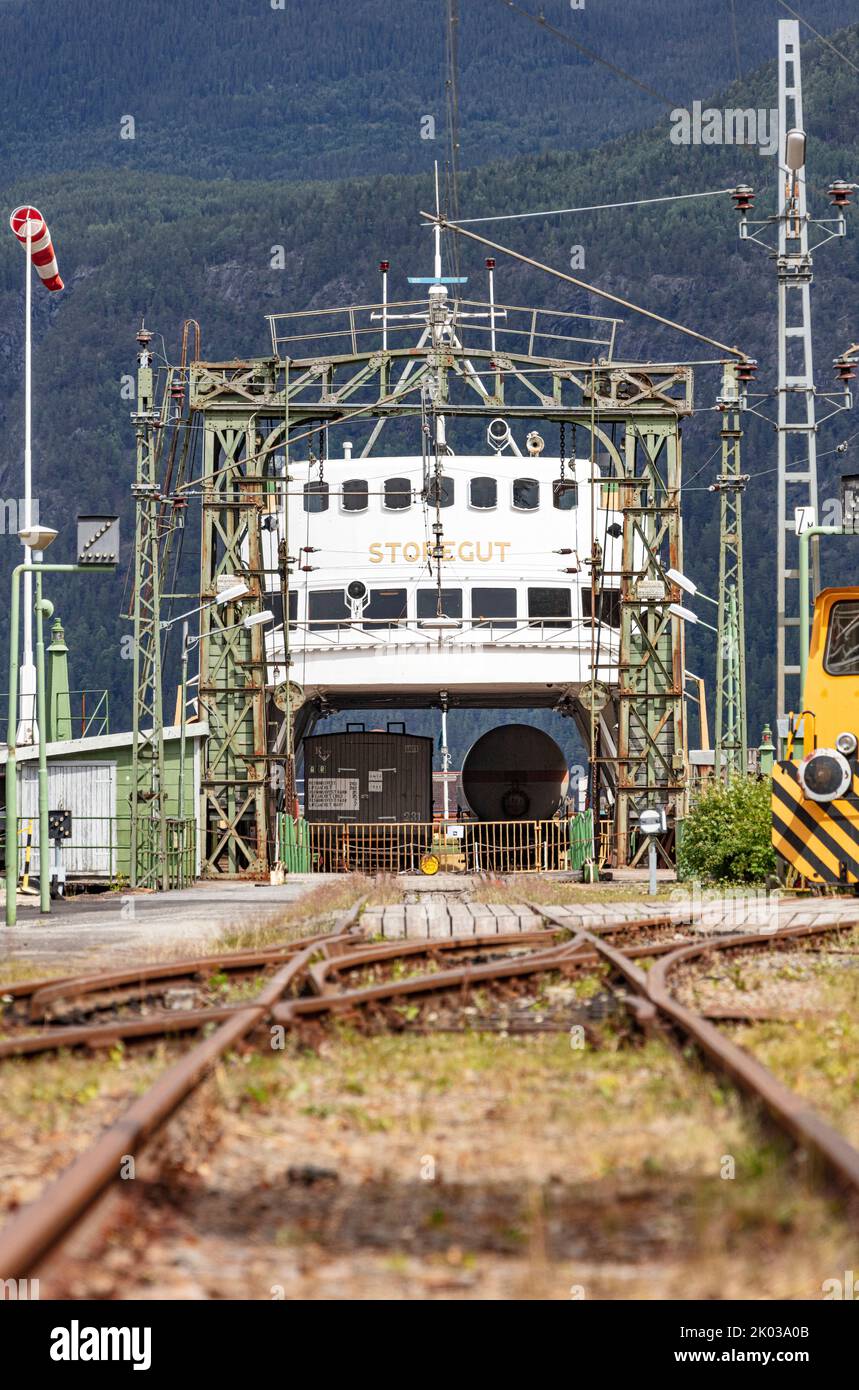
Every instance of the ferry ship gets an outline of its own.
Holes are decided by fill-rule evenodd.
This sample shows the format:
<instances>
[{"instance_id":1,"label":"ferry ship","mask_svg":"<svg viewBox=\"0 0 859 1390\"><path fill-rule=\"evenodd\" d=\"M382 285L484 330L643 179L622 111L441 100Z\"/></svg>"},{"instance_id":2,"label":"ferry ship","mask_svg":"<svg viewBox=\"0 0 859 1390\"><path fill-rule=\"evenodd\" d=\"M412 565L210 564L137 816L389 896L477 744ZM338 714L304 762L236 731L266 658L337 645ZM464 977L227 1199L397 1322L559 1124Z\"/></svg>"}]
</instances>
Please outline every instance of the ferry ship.
<instances>
[{"instance_id":1,"label":"ferry ship","mask_svg":"<svg viewBox=\"0 0 859 1390\"><path fill-rule=\"evenodd\" d=\"M355 458L347 441L339 458L292 460L285 516L268 533L266 570L276 573L273 551L283 535L302 560L290 589L290 679L301 685L305 698L331 708L418 707L436 704L443 689L453 705L522 708L555 707L576 699L595 671L602 683L615 683L618 646L622 525L614 487L588 459L562 460L543 451L543 440L532 432L520 440L505 419L495 419L488 426L486 454L457 453L453 439L446 443L440 469L420 455ZM269 637L270 680L275 685L286 678L283 630ZM594 584L594 554L600 557Z\"/></svg>"}]
</instances>

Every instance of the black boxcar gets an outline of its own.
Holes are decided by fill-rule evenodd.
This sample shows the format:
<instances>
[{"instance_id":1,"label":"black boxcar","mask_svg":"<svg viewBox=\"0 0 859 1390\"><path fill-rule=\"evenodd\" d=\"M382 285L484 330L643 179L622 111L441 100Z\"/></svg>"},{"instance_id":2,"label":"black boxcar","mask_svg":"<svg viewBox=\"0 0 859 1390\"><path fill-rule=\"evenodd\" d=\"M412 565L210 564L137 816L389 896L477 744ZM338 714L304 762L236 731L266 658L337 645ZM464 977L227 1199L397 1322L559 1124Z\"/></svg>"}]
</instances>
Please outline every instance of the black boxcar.
<instances>
[{"instance_id":1,"label":"black boxcar","mask_svg":"<svg viewBox=\"0 0 859 1390\"><path fill-rule=\"evenodd\" d=\"M433 814L432 771L433 739L392 730L378 731L350 725L345 732L309 736L304 741L305 819L310 822L404 825L432 823Z\"/></svg>"}]
</instances>

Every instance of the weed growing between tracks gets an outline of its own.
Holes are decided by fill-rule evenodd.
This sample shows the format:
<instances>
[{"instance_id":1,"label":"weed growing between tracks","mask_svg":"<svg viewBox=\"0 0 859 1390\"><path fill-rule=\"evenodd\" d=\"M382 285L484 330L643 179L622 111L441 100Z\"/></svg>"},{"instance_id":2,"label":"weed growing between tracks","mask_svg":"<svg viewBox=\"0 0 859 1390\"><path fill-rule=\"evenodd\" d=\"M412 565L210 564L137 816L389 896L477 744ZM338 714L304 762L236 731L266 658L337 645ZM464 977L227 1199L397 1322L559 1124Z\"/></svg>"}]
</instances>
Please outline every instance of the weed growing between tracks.
<instances>
[{"instance_id":1,"label":"weed growing between tracks","mask_svg":"<svg viewBox=\"0 0 859 1390\"><path fill-rule=\"evenodd\" d=\"M321 930L339 914L345 911L361 898L372 898L372 902L383 905L399 903L403 900L403 892L395 878L387 876L372 878L357 874L342 876L323 882L286 907L283 914L262 923L240 924L227 929L219 936L217 945L230 950L262 948L283 941L290 941L307 933L312 923L314 930Z\"/></svg>"},{"instance_id":2,"label":"weed growing between tracks","mask_svg":"<svg viewBox=\"0 0 859 1390\"><path fill-rule=\"evenodd\" d=\"M341 1023L331 1028L314 1051L290 1039L284 1052L233 1055L215 1077L224 1129L203 1178L183 1180L146 1208L144 1243L137 1254L117 1239L100 1266L97 1292L122 1296L277 1298L571 1298L643 1298L820 1297L820 1282L845 1265L851 1236L830 1201L805 1183L801 1166L767 1140L735 1095L657 1040L630 1046L605 1028L602 1047L573 1048L566 1034L518 1038L487 1034L366 1036ZM736 1176L722 1177L728 1155Z\"/></svg>"},{"instance_id":3,"label":"weed growing between tracks","mask_svg":"<svg viewBox=\"0 0 859 1390\"><path fill-rule=\"evenodd\" d=\"M2 1105L0 1109L0 1213L4 1215L36 1197L45 1185L71 1163L163 1071L171 1054L162 1044L144 1053L127 1054L120 1043L98 1056L64 1053L4 1061L2 1068Z\"/></svg>"}]
</instances>

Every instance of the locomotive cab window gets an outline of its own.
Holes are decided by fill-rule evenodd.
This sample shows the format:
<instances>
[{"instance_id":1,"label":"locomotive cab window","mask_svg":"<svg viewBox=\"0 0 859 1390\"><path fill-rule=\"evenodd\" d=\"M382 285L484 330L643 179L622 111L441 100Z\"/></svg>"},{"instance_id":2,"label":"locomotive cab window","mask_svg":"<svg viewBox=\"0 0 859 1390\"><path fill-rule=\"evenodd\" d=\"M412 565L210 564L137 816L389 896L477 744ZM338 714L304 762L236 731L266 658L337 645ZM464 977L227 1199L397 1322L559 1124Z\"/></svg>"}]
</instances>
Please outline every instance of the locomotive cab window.
<instances>
[{"instance_id":1,"label":"locomotive cab window","mask_svg":"<svg viewBox=\"0 0 859 1390\"><path fill-rule=\"evenodd\" d=\"M320 631L335 628L341 623L348 622L350 615L343 589L310 592L308 599L308 621L311 630Z\"/></svg>"},{"instance_id":2,"label":"locomotive cab window","mask_svg":"<svg viewBox=\"0 0 859 1390\"><path fill-rule=\"evenodd\" d=\"M572 614L572 602L570 589L564 588L534 587L528 589L528 610L530 625L562 628L571 626Z\"/></svg>"},{"instance_id":3,"label":"locomotive cab window","mask_svg":"<svg viewBox=\"0 0 859 1390\"><path fill-rule=\"evenodd\" d=\"M344 511L362 511L368 509L368 484L366 479L352 479L344 481L342 489L342 506Z\"/></svg>"},{"instance_id":4,"label":"locomotive cab window","mask_svg":"<svg viewBox=\"0 0 859 1390\"><path fill-rule=\"evenodd\" d=\"M859 675L859 600L841 600L834 603L830 611L824 658L824 669L827 674L838 676L845 675Z\"/></svg>"},{"instance_id":5,"label":"locomotive cab window","mask_svg":"<svg viewBox=\"0 0 859 1390\"><path fill-rule=\"evenodd\" d=\"M473 509L487 510L495 508L497 504L497 480L492 477L474 477L469 484L469 504Z\"/></svg>"},{"instance_id":6,"label":"locomotive cab window","mask_svg":"<svg viewBox=\"0 0 859 1390\"><path fill-rule=\"evenodd\" d=\"M416 598L416 616L418 620L425 619L433 619L438 615L439 597L441 601L441 612L443 616L454 619L461 619L463 614L462 589L442 588L439 596L439 590L435 588L417 589Z\"/></svg>"},{"instance_id":7,"label":"locomotive cab window","mask_svg":"<svg viewBox=\"0 0 859 1390\"><path fill-rule=\"evenodd\" d=\"M304 486L304 511L310 513L318 513L326 511L329 506L329 486L327 482L321 481L309 481Z\"/></svg>"},{"instance_id":8,"label":"locomotive cab window","mask_svg":"<svg viewBox=\"0 0 859 1390\"><path fill-rule=\"evenodd\" d=\"M471 592L471 608L472 618L478 626L491 626L495 628L514 628L516 624L516 590L512 588L492 588L474 587Z\"/></svg>"},{"instance_id":9,"label":"locomotive cab window","mask_svg":"<svg viewBox=\"0 0 859 1390\"><path fill-rule=\"evenodd\" d=\"M390 510L404 510L409 508L411 504L411 485L408 478L396 477L385 480L384 485L384 508Z\"/></svg>"},{"instance_id":10,"label":"locomotive cab window","mask_svg":"<svg viewBox=\"0 0 859 1390\"><path fill-rule=\"evenodd\" d=\"M364 627L370 631L376 631L388 627L393 627L398 620L405 619L407 615L407 592L405 588L371 589L369 602L364 610Z\"/></svg>"},{"instance_id":11,"label":"locomotive cab window","mask_svg":"<svg viewBox=\"0 0 859 1390\"><path fill-rule=\"evenodd\" d=\"M536 510L539 506L539 480L528 478L514 479L512 492L513 508L520 510Z\"/></svg>"}]
</instances>

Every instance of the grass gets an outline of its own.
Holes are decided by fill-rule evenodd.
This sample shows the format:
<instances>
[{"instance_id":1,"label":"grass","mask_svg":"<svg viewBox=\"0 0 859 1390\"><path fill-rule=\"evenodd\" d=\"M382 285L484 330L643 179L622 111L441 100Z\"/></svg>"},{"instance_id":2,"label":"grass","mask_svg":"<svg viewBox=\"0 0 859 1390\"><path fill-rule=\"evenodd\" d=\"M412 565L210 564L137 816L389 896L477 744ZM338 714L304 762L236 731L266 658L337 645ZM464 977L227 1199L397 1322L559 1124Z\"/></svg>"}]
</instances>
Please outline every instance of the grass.
<instances>
[{"instance_id":1,"label":"grass","mask_svg":"<svg viewBox=\"0 0 859 1390\"><path fill-rule=\"evenodd\" d=\"M341 1024L317 1053L294 1046L279 1054L250 1054L218 1077L224 1103L267 1145L340 1172L339 1211L375 1196L380 1205L371 1251L360 1249L360 1281L347 1296L362 1297L361 1278L391 1276L420 1281L437 1255L414 1252L414 1244L467 1253L480 1292L502 1283L508 1296L564 1297L571 1283L584 1283L588 1297L819 1297L820 1284L856 1256L856 1243L834 1202L808 1184L786 1147L765 1137L733 1091L656 1040L641 1045L574 1048L563 1034L511 1039L492 1034L364 1037ZM322 1236L313 1253L314 1266L342 1256L341 1238L334 1234L331 1252ZM438 1176L425 1187L418 1179L429 1155ZM499 1270L492 1261L498 1248L508 1263ZM400 1237L403 1230L419 1232L411 1244Z\"/></svg>"},{"instance_id":2,"label":"grass","mask_svg":"<svg viewBox=\"0 0 859 1390\"><path fill-rule=\"evenodd\" d=\"M645 884L635 881L589 885L552 878L538 874L517 874L502 878L487 880L475 890L475 897L484 903L525 902L530 901L547 905L566 905L640 901L645 909L649 903L677 901L678 883L672 882L658 883L655 897L648 897Z\"/></svg>"},{"instance_id":3,"label":"grass","mask_svg":"<svg viewBox=\"0 0 859 1390\"><path fill-rule=\"evenodd\" d=\"M230 950L263 948L269 945L291 941L309 932L310 928L321 931L329 929L336 917L347 910L361 898L377 903L394 903L402 901L402 891L391 876L370 877L352 873L321 882L284 909L283 914L267 918L263 923L237 924L224 930L218 938L218 945Z\"/></svg>"}]
</instances>

